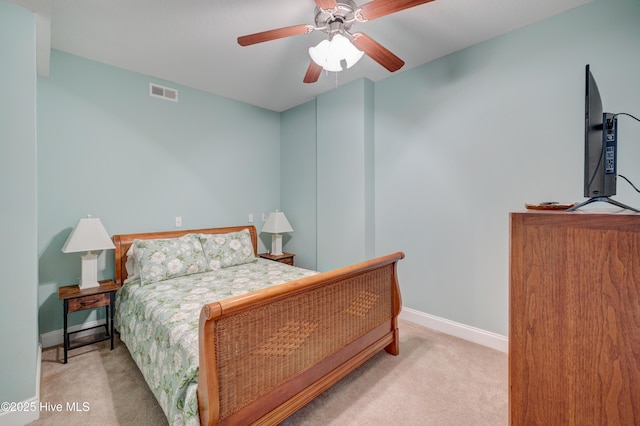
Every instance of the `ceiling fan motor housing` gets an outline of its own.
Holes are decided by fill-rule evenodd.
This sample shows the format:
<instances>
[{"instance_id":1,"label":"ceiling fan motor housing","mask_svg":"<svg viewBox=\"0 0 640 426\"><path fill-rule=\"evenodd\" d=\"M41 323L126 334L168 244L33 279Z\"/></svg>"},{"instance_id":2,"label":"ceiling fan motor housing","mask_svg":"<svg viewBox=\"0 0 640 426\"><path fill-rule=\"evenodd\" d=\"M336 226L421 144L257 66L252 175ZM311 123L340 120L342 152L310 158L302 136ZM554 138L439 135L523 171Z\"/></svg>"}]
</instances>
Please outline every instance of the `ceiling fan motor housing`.
<instances>
[{"instance_id":1,"label":"ceiling fan motor housing","mask_svg":"<svg viewBox=\"0 0 640 426\"><path fill-rule=\"evenodd\" d=\"M357 5L351 0L338 0L334 9L327 10L316 7L315 12L315 23L318 30L325 32L331 35L335 33L341 33L343 34L348 31L357 20L356 15Z\"/></svg>"}]
</instances>

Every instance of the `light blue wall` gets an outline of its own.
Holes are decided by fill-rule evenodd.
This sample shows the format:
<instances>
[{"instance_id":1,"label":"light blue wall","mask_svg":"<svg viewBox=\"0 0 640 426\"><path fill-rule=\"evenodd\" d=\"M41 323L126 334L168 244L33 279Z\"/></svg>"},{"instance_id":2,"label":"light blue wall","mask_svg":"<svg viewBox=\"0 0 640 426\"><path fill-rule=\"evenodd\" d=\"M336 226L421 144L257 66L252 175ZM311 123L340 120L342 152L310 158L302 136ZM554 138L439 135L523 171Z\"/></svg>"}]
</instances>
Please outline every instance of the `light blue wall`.
<instances>
[{"instance_id":1,"label":"light blue wall","mask_svg":"<svg viewBox=\"0 0 640 426\"><path fill-rule=\"evenodd\" d=\"M318 270L324 271L362 261L373 255L374 247L373 174L373 123L374 87L371 81L363 79L343 86L338 90L327 92L317 97L317 246Z\"/></svg>"},{"instance_id":2,"label":"light blue wall","mask_svg":"<svg viewBox=\"0 0 640 426\"><path fill-rule=\"evenodd\" d=\"M175 229L174 218L181 215L184 229L244 224L252 212L257 220L261 214L280 207L280 117L277 113L98 63L54 50L51 57L51 76L38 79L38 178L39 214L38 243L40 259L40 331L44 333L62 328L62 304L58 301L57 287L77 282L80 271L80 254L63 254L60 249L78 219L88 214L99 217L110 234L165 230ZM178 103L152 97L148 95L150 81L180 90ZM113 277L113 250L100 255L102 277ZM73 323L94 319L95 312L74 314Z\"/></svg>"},{"instance_id":3,"label":"light blue wall","mask_svg":"<svg viewBox=\"0 0 640 426\"><path fill-rule=\"evenodd\" d=\"M36 77L35 54L35 18L32 13L0 0L0 94L0 189L1 208L0 213L0 294L0 402L21 402L35 397L38 342L37 305L37 258L36 239L37 229L36 206Z\"/></svg>"},{"instance_id":4,"label":"light blue wall","mask_svg":"<svg viewBox=\"0 0 640 426\"><path fill-rule=\"evenodd\" d=\"M59 252L69 232L80 217L90 213L102 219L110 234L173 228L174 216L182 216L185 228L246 223L247 213L258 215L279 208L286 212L296 231L285 239L285 250L296 252L298 265L326 268L317 260L330 238L347 244L337 256L345 262L373 253L378 255L402 249L407 255L399 270L404 304L417 310L505 335L508 327L508 212L523 209L523 203L547 200L572 201L582 200L582 122L585 63L592 64L607 111L640 113L640 82L636 75L640 65L640 2L633 0L597 0L591 4L379 82L358 81L280 114L53 51L50 77L38 79L37 207L35 173L34 114L21 112L7 96L0 97L2 132L17 133L28 142L17 146L2 144L2 173L10 174L0 194L23 203L18 212L5 208L7 235L20 231L19 255L12 237L11 255L3 256L10 282L37 280L36 271L29 271L29 235L38 242L40 333L62 328L62 309L56 287L75 282L79 273L79 256ZM20 102L32 103L35 46L32 15L0 1L1 61L8 57L20 76L17 80L0 75L3 94L20 89ZM3 300L21 300L2 313L5 334L27 336L17 343L35 349L32 323L37 315L29 300L36 289L28 286L3 288ZM639 184L640 127L630 119L620 119L619 171ZM179 104L148 97L149 80L180 89ZM32 360L3 352L4 365L14 366L28 394L33 381L19 367ZM640 197L621 181L616 199L640 207ZM100 256L102 277L112 276L112 251ZM351 229L323 233L338 217L346 219ZM73 323L94 319L95 314L77 316ZM354 118L360 123L355 130L349 126ZM28 226L37 220L38 232Z\"/></svg>"},{"instance_id":5,"label":"light blue wall","mask_svg":"<svg viewBox=\"0 0 640 426\"><path fill-rule=\"evenodd\" d=\"M285 250L296 253L296 265L323 271L361 261L374 256L375 229L374 180L374 86L371 81L363 79L323 94L315 100L281 113L282 138L281 143L281 203L287 215L292 215L299 225L291 223L295 231L285 242Z\"/></svg>"},{"instance_id":6,"label":"light blue wall","mask_svg":"<svg viewBox=\"0 0 640 426\"><path fill-rule=\"evenodd\" d=\"M640 3L633 0L598 0L585 6L411 70L405 71L375 83L371 96L362 80L317 97L315 122L306 116L309 128L283 133L283 148L317 128L315 181L309 169L304 173L295 194L317 190L317 241L318 269L328 269L361 256L374 243L375 256L401 250L407 255L398 268L404 306L429 314L504 335L508 335L508 306L509 212L524 210L524 203L547 201L582 201L584 97L584 65L590 63L597 78L606 111L640 114L640 80L636 77L640 64ZM622 117L619 124L619 172L640 183L640 124ZM620 179L616 199L640 208L640 196ZM294 176L295 155L282 162L282 173ZM295 208L296 196L283 189L282 200ZM360 144L373 138L373 154ZM373 104L374 118L361 120ZM342 217L350 228L336 226ZM608 205L597 205L592 207L605 210ZM373 129L361 123L373 122ZM309 147L315 142L305 139ZM375 232L366 230L373 225Z\"/></svg>"},{"instance_id":7,"label":"light blue wall","mask_svg":"<svg viewBox=\"0 0 640 426\"><path fill-rule=\"evenodd\" d=\"M508 335L508 273L509 245L508 212L524 210L524 203L549 200L564 202L582 201L584 97L584 65L590 63L599 85L606 111L640 114L640 2L633 0L601 0L376 83L376 251L380 254L401 249L408 255L398 270L404 305L423 312L504 335ZM619 171L640 185L640 123L621 117L619 124ZM640 208L640 196L620 179L617 200Z\"/></svg>"},{"instance_id":8,"label":"light blue wall","mask_svg":"<svg viewBox=\"0 0 640 426\"><path fill-rule=\"evenodd\" d=\"M295 265L313 270L317 269L316 258L317 254L316 247L317 200L316 181L317 174L316 149L316 101L314 100L281 113L281 209L286 215L295 232L283 236L284 250L295 254Z\"/></svg>"}]
</instances>

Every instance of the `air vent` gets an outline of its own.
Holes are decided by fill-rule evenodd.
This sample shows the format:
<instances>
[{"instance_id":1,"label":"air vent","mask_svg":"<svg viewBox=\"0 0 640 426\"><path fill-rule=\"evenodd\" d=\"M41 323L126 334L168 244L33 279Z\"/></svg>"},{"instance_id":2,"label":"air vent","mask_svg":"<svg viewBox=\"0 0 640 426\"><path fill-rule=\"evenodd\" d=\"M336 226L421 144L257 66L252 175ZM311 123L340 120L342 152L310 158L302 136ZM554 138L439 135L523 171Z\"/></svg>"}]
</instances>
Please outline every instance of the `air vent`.
<instances>
[{"instance_id":1,"label":"air vent","mask_svg":"<svg viewBox=\"0 0 640 426\"><path fill-rule=\"evenodd\" d=\"M149 96L156 97L173 101L178 103L178 91L175 89L166 87L152 83L149 83Z\"/></svg>"}]
</instances>

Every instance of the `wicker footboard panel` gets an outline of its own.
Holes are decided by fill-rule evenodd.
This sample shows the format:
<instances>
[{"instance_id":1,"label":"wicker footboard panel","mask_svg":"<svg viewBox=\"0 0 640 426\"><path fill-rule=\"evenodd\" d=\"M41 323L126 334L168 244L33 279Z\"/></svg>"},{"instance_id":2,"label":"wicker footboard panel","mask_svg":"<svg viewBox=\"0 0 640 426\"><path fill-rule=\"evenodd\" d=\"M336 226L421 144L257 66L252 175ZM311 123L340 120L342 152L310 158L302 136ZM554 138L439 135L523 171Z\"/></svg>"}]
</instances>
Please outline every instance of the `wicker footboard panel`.
<instances>
[{"instance_id":1,"label":"wicker footboard panel","mask_svg":"<svg viewBox=\"0 0 640 426\"><path fill-rule=\"evenodd\" d=\"M381 349L393 345L397 337L397 317L401 305L395 270L397 260L404 256L398 254L377 267L353 271L346 268L342 274L324 273L270 289L271 294L257 295L253 294L205 306L201 318L200 379L209 382L206 391L200 382L198 392L202 424L247 424L257 421L311 386L316 387L273 419L281 420ZM208 393L208 403L202 400L204 392ZM323 380L328 375L332 378Z\"/></svg>"}]
</instances>

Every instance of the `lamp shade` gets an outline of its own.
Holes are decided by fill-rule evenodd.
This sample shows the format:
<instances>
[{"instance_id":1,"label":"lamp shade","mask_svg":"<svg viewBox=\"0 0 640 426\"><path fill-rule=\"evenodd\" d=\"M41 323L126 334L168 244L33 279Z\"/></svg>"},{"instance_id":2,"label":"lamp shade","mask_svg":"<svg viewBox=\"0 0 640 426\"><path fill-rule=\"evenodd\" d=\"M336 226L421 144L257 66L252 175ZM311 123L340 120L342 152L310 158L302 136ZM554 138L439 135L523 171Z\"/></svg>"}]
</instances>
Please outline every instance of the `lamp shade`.
<instances>
[{"instance_id":1,"label":"lamp shade","mask_svg":"<svg viewBox=\"0 0 640 426\"><path fill-rule=\"evenodd\" d=\"M94 218L88 215L88 217L80 219L63 246L62 252L66 253L81 252L97 250L114 249L115 247L105 228L102 224L99 218Z\"/></svg>"},{"instance_id":2,"label":"lamp shade","mask_svg":"<svg viewBox=\"0 0 640 426\"><path fill-rule=\"evenodd\" d=\"M293 232L293 229L287 219L284 213L276 210L275 212L271 212L268 218L261 231L261 232L272 233L276 234L286 232Z\"/></svg>"}]
</instances>

